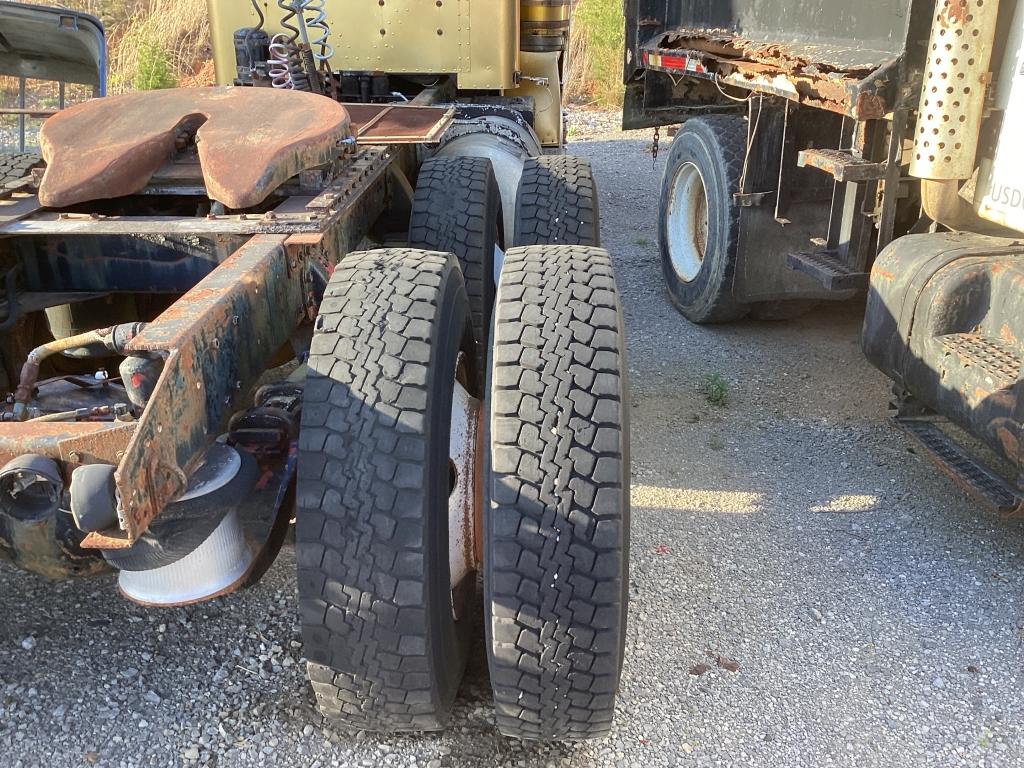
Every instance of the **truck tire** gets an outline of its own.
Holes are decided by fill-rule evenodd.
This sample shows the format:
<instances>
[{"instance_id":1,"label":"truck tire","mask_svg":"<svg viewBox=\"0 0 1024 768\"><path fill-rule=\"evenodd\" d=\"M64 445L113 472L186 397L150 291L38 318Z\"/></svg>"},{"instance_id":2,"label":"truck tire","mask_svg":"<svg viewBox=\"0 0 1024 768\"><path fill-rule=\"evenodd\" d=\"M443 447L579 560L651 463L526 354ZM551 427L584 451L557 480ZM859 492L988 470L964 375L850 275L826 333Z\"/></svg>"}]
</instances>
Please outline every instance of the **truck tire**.
<instances>
[{"instance_id":1,"label":"truck tire","mask_svg":"<svg viewBox=\"0 0 1024 768\"><path fill-rule=\"evenodd\" d=\"M589 161L583 158L567 155L547 155L528 159L525 163L516 198L514 246L526 246L550 244L600 246L600 220L597 188Z\"/></svg>"},{"instance_id":2,"label":"truck tire","mask_svg":"<svg viewBox=\"0 0 1024 768\"><path fill-rule=\"evenodd\" d=\"M733 280L737 262L740 208L733 202L733 195L738 189L746 148L746 121L739 116L712 116L689 119L675 137L665 166L659 206L659 243L663 273L672 302L685 317L696 324L738 320L747 313L747 308L733 297Z\"/></svg>"},{"instance_id":3,"label":"truck tire","mask_svg":"<svg viewBox=\"0 0 1024 768\"><path fill-rule=\"evenodd\" d=\"M622 315L609 255L601 249L577 246L512 248L506 256L497 291L487 417L489 453L483 563L488 658L499 730L505 735L534 740L573 740L598 737L610 731L624 653L628 592L629 492L628 395Z\"/></svg>"},{"instance_id":4,"label":"truck tire","mask_svg":"<svg viewBox=\"0 0 1024 768\"><path fill-rule=\"evenodd\" d=\"M39 155L32 153L0 153L0 187L8 183L19 180L30 174L32 169L42 164L42 159Z\"/></svg>"},{"instance_id":5,"label":"truck tire","mask_svg":"<svg viewBox=\"0 0 1024 768\"><path fill-rule=\"evenodd\" d=\"M494 262L495 247L502 245L503 220L500 194L490 161L479 157L434 157L424 162L419 172L410 220L409 245L413 248L452 253L456 256L462 271L470 306L478 351L478 371L486 370L487 341L495 289Z\"/></svg>"},{"instance_id":6,"label":"truck tire","mask_svg":"<svg viewBox=\"0 0 1024 768\"><path fill-rule=\"evenodd\" d=\"M449 437L456 369L466 371L465 388L479 396L470 312L461 274L453 255L407 249L388 249L348 255L335 269L325 293L312 342L299 441L296 535L300 611L310 680L322 713L351 729L392 732L438 730L445 725L464 670L470 626L466 613L457 621L448 558ZM472 585L463 599L472 600Z\"/></svg>"}]
</instances>

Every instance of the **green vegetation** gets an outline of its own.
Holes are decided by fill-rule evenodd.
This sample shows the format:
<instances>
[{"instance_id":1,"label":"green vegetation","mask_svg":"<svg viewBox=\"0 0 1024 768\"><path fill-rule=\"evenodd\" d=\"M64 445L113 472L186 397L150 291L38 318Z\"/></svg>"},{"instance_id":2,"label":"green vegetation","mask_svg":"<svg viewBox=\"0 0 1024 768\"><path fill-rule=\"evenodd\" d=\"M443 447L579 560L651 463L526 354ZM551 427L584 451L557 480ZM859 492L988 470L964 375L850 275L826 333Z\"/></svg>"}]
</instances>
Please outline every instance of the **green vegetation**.
<instances>
[{"instance_id":1,"label":"green vegetation","mask_svg":"<svg viewBox=\"0 0 1024 768\"><path fill-rule=\"evenodd\" d=\"M724 377L716 373L705 375L702 386L702 392L707 402L711 405L721 407L727 405L729 394L729 386Z\"/></svg>"},{"instance_id":2,"label":"green vegetation","mask_svg":"<svg viewBox=\"0 0 1024 768\"><path fill-rule=\"evenodd\" d=\"M624 49L624 21L622 0L578 0L573 11L569 58L570 62L567 89L569 98L596 106L616 107L622 104L622 76Z\"/></svg>"},{"instance_id":3,"label":"green vegetation","mask_svg":"<svg viewBox=\"0 0 1024 768\"><path fill-rule=\"evenodd\" d=\"M159 43L152 40L145 40L139 45L137 65L137 70L134 74L131 85L136 90L151 90L174 87L177 83L171 72L168 51Z\"/></svg>"}]
</instances>

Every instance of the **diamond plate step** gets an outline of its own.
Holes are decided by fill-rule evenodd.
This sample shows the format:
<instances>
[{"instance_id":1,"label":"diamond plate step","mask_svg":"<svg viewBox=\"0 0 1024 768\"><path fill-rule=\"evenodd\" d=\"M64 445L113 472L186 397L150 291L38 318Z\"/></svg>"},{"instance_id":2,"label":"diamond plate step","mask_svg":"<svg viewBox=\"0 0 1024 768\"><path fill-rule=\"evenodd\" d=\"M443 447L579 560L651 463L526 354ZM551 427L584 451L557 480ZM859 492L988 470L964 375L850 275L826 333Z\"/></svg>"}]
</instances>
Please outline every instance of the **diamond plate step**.
<instances>
[{"instance_id":1,"label":"diamond plate step","mask_svg":"<svg viewBox=\"0 0 1024 768\"><path fill-rule=\"evenodd\" d=\"M925 448L933 462L955 482L976 499L1002 513L1010 513L1017 509L1021 500L1015 488L1003 478L980 463L952 438L930 421L896 417L895 422L917 440L920 445Z\"/></svg>"},{"instance_id":2,"label":"diamond plate step","mask_svg":"<svg viewBox=\"0 0 1024 768\"><path fill-rule=\"evenodd\" d=\"M828 290L833 291L840 291L854 289L865 289L869 281L869 273L855 271L839 260L832 251L814 251L787 254L787 263L790 268L812 276Z\"/></svg>"},{"instance_id":3,"label":"diamond plate step","mask_svg":"<svg viewBox=\"0 0 1024 768\"><path fill-rule=\"evenodd\" d=\"M838 183L879 180L884 176L886 168L885 164L869 161L854 155L849 150L827 149L807 149L799 152L797 163L799 167L812 167L823 171L833 176Z\"/></svg>"}]
</instances>

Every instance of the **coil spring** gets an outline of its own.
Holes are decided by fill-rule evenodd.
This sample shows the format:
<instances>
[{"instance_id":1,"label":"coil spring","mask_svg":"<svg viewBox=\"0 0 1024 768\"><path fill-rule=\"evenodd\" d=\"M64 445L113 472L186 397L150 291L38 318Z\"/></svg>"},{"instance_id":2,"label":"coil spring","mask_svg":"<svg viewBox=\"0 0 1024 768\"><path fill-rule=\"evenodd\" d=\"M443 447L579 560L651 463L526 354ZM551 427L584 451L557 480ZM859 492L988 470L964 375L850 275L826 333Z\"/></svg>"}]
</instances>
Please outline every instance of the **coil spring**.
<instances>
[{"instance_id":1,"label":"coil spring","mask_svg":"<svg viewBox=\"0 0 1024 768\"><path fill-rule=\"evenodd\" d=\"M285 30L289 34L285 35L287 42L290 46L295 46L299 37L299 28L292 23L292 19L296 17L297 11L293 6L292 0L278 0L277 4L284 13L281 19L281 25Z\"/></svg>"},{"instance_id":2,"label":"coil spring","mask_svg":"<svg viewBox=\"0 0 1024 768\"><path fill-rule=\"evenodd\" d=\"M330 32L325 6L325 0L278 0L278 5L284 13L281 20L281 25L288 33L288 41L292 46L297 46L299 39L312 50L314 59L318 64L325 62L334 55L334 48L327 42Z\"/></svg>"},{"instance_id":3,"label":"coil spring","mask_svg":"<svg viewBox=\"0 0 1024 768\"><path fill-rule=\"evenodd\" d=\"M292 89L294 85L291 78L289 63L289 49L288 36L282 33L277 33L272 39L269 47L270 55L268 62L268 73L274 88L283 89Z\"/></svg>"},{"instance_id":4,"label":"coil spring","mask_svg":"<svg viewBox=\"0 0 1024 768\"><path fill-rule=\"evenodd\" d=\"M334 49L327 41L330 34L330 28L326 19L325 0L296 0L295 6L298 13L300 24L305 27L307 39L303 40L310 46L316 63L324 63L334 55Z\"/></svg>"},{"instance_id":5,"label":"coil spring","mask_svg":"<svg viewBox=\"0 0 1024 768\"><path fill-rule=\"evenodd\" d=\"M292 86L295 90L308 91L312 91L311 78L315 76L315 69L311 70L304 58L301 50L291 45L288 50L288 68Z\"/></svg>"}]
</instances>

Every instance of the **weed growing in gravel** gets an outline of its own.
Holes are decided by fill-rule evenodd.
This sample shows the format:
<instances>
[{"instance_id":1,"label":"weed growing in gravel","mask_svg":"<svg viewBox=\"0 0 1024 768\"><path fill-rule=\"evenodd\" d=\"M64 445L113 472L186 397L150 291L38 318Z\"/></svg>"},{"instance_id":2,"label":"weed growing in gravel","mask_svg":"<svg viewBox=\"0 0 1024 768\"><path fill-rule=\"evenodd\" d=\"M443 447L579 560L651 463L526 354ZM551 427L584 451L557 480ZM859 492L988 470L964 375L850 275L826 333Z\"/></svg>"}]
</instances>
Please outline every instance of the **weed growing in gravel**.
<instances>
[{"instance_id":1,"label":"weed growing in gravel","mask_svg":"<svg viewBox=\"0 0 1024 768\"><path fill-rule=\"evenodd\" d=\"M729 395L729 386L724 377L716 373L705 375L702 386L702 392L706 400L709 404L714 406L723 407L727 404Z\"/></svg>"},{"instance_id":2,"label":"weed growing in gravel","mask_svg":"<svg viewBox=\"0 0 1024 768\"><path fill-rule=\"evenodd\" d=\"M708 440L708 447L712 450L716 451L723 450L726 446L724 439L720 436L716 434L712 434Z\"/></svg>"},{"instance_id":3,"label":"weed growing in gravel","mask_svg":"<svg viewBox=\"0 0 1024 768\"><path fill-rule=\"evenodd\" d=\"M641 247L647 247L651 245L651 241L647 238L642 236L639 236L634 239L634 244Z\"/></svg>"}]
</instances>

